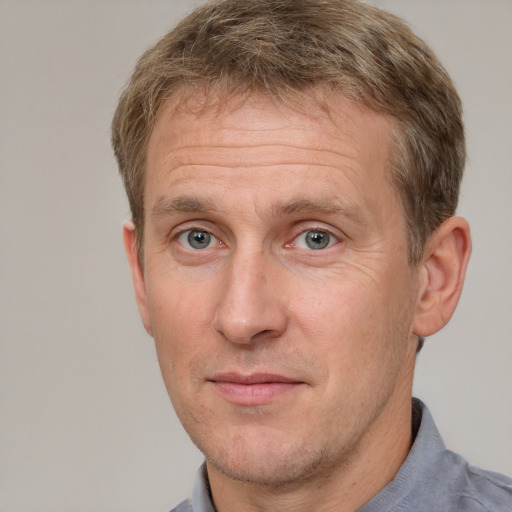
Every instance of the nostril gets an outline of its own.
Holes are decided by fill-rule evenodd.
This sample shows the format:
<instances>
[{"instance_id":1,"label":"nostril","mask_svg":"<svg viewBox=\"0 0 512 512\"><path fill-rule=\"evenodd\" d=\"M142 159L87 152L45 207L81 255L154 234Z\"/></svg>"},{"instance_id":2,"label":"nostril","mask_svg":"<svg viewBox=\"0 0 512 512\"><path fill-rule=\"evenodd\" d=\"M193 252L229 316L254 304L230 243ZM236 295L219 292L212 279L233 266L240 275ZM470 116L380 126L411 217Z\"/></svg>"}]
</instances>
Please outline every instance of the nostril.
<instances>
[{"instance_id":1,"label":"nostril","mask_svg":"<svg viewBox=\"0 0 512 512\"><path fill-rule=\"evenodd\" d=\"M262 330L257 333L251 338L251 342L255 342L264 340L265 339L271 339L279 337L280 333L280 330L266 329Z\"/></svg>"}]
</instances>

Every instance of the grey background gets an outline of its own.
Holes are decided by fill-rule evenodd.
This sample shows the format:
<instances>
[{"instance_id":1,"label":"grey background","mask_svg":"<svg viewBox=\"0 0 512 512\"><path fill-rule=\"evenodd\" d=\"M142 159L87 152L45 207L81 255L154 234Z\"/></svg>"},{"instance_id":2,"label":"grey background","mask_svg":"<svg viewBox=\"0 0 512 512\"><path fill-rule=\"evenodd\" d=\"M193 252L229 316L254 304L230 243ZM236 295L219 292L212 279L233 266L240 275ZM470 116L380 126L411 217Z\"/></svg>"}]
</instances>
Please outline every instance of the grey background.
<instances>
[{"instance_id":1,"label":"grey background","mask_svg":"<svg viewBox=\"0 0 512 512\"><path fill-rule=\"evenodd\" d=\"M0 510L4 512L165 511L189 493L194 472L202 459L176 421L160 378L152 341L139 322L121 242L121 223L130 215L109 145L109 123L120 91L137 57L197 1L71 0L0 0L0 212L1 218L0 245ZM418 362L415 392L429 404L448 445L477 464L512 475L512 273L511 151L512 143L512 31L512 2L508 0L375 0L377 4L405 17L438 53L455 80L464 102L470 158L459 211L471 221L475 249L462 299L450 326L429 340Z\"/></svg>"}]
</instances>

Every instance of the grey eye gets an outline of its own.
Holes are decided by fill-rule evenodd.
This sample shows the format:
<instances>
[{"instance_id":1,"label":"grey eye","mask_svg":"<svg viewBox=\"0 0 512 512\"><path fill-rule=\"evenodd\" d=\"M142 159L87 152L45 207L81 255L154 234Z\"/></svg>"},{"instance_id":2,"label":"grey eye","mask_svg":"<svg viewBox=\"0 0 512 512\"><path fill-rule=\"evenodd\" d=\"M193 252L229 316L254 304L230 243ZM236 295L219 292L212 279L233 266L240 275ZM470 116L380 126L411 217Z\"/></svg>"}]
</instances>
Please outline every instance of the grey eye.
<instances>
[{"instance_id":1,"label":"grey eye","mask_svg":"<svg viewBox=\"0 0 512 512\"><path fill-rule=\"evenodd\" d=\"M330 242L330 237L329 233L321 231L308 231L305 237L305 241L308 247L315 250L322 249L326 248Z\"/></svg>"},{"instance_id":2,"label":"grey eye","mask_svg":"<svg viewBox=\"0 0 512 512\"><path fill-rule=\"evenodd\" d=\"M212 234L207 231L201 230L189 230L180 234L178 238L179 243L185 247L187 247L198 250L209 248L215 242L216 238Z\"/></svg>"},{"instance_id":3,"label":"grey eye","mask_svg":"<svg viewBox=\"0 0 512 512\"><path fill-rule=\"evenodd\" d=\"M329 232L320 230L310 230L302 233L296 238L294 245L299 248L303 249L318 250L324 249L332 245L337 241Z\"/></svg>"}]
</instances>

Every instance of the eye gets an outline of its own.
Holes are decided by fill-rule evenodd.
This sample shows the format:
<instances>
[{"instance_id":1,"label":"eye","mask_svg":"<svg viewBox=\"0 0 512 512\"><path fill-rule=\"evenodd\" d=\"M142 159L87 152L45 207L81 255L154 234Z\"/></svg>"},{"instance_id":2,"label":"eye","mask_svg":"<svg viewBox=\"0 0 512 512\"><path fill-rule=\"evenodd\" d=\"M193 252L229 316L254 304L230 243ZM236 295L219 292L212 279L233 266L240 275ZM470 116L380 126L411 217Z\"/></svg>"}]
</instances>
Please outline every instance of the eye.
<instances>
[{"instance_id":1,"label":"eye","mask_svg":"<svg viewBox=\"0 0 512 512\"><path fill-rule=\"evenodd\" d=\"M296 247L304 249L319 250L327 248L331 246L337 242L337 239L327 231L319 230L309 230L300 234L295 240L293 244Z\"/></svg>"},{"instance_id":2,"label":"eye","mask_svg":"<svg viewBox=\"0 0 512 512\"><path fill-rule=\"evenodd\" d=\"M192 229L194 230L187 230L181 233L178 237L178 242L186 248L190 248L196 250L207 249L214 246L218 244L218 239L213 235L209 232L204 230Z\"/></svg>"}]
</instances>

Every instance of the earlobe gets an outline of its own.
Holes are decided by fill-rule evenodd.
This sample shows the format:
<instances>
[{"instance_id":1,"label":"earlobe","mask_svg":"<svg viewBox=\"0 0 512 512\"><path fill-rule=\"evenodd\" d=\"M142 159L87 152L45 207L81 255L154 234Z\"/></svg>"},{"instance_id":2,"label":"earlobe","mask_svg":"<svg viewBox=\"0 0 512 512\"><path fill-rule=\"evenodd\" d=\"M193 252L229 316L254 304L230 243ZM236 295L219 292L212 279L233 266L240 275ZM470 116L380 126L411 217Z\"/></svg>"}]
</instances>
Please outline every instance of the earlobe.
<instances>
[{"instance_id":1,"label":"earlobe","mask_svg":"<svg viewBox=\"0 0 512 512\"><path fill-rule=\"evenodd\" d=\"M145 278L142 266L138 256L135 228L131 221L126 221L123 225L123 238L124 246L131 271L136 300L143 324L149 335L152 336L152 329L147 298Z\"/></svg>"},{"instance_id":2,"label":"earlobe","mask_svg":"<svg viewBox=\"0 0 512 512\"><path fill-rule=\"evenodd\" d=\"M446 325L450 319L458 302L464 282L465 274L471 251L471 240L469 226L466 220L461 217L451 217L442 223L425 247L424 258L420 266L421 281L418 301L413 328L415 334L422 337L430 336Z\"/></svg>"}]
</instances>

